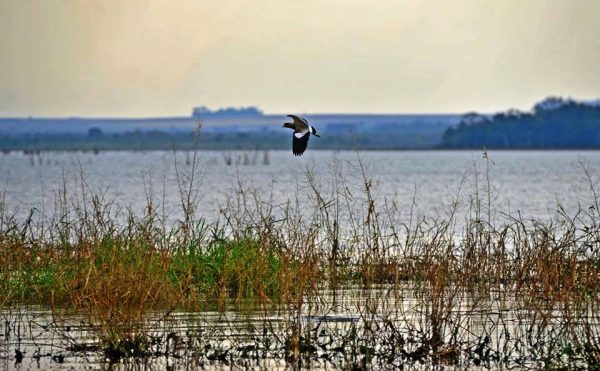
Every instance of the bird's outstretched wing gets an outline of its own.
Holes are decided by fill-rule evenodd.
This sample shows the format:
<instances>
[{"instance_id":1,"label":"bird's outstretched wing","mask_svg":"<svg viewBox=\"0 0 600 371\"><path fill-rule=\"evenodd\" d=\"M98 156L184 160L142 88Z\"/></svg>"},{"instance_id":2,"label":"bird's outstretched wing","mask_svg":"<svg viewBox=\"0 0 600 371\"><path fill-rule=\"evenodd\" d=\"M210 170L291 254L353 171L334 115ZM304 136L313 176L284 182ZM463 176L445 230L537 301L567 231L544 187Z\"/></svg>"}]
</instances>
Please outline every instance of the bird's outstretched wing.
<instances>
[{"instance_id":1,"label":"bird's outstretched wing","mask_svg":"<svg viewBox=\"0 0 600 371\"><path fill-rule=\"evenodd\" d=\"M307 148L308 142L310 135L308 131L307 131L303 133L299 132L294 132L293 137L293 141L292 145L293 153L296 156L301 156Z\"/></svg>"},{"instance_id":2,"label":"bird's outstretched wing","mask_svg":"<svg viewBox=\"0 0 600 371\"><path fill-rule=\"evenodd\" d=\"M308 130L309 126L308 121L305 119L301 117L294 115L286 115L289 117L293 119L294 123L293 123L296 128L296 130L301 131Z\"/></svg>"}]
</instances>

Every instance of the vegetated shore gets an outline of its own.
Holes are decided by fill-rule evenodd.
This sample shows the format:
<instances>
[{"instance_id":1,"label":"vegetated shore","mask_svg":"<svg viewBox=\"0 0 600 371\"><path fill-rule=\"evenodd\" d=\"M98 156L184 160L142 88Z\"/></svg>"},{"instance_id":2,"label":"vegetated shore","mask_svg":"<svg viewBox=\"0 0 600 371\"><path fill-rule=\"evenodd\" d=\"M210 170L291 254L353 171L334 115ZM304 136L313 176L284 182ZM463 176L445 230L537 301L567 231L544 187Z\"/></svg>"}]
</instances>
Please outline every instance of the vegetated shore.
<instances>
[{"instance_id":1,"label":"vegetated shore","mask_svg":"<svg viewBox=\"0 0 600 371\"><path fill-rule=\"evenodd\" d=\"M477 185L466 198L457 198L448 204L445 217L431 218L412 214L407 220L398 218L400 206L392 200L376 201L376 187L359 157L353 165L361 169L362 179L345 179L341 161L332 160L328 179L305 173L310 197L296 193L284 205L274 205L260 191L252 191L241 183L215 222L206 221L197 215L196 158L177 172L183 216L175 226L167 226L157 204L149 199L143 216L136 216L82 185L75 198L63 185L54 218L37 221L35 210L27 220L19 221L0 203L0 306L5 319L3 344L7 358L21 363L26 356L20 348L23 335L17 337L18 320L10 314L42 305L51 311L53 329L69 340L61 355L71 357L92 352L108 362L138 362L179 356L179 366L235 363L248 361L281 360L297 366L360 367L409 364L475 366L589 367L600 363L600 204L597 181L587 166L581 167L589 182L590 197L573 216L558 208L553 220L528 220L518 215L498 224L492 219L492 192L487 168L475 174ZM188 324L182 333L161 326L181 312L199 314L194 325ZM220 330L214 325L233 313L237 316L235 332ZM85 336L69 336L73 315L85 329ZM55 355L37 352L38 359Z\"/></svg>"}]
</instances>

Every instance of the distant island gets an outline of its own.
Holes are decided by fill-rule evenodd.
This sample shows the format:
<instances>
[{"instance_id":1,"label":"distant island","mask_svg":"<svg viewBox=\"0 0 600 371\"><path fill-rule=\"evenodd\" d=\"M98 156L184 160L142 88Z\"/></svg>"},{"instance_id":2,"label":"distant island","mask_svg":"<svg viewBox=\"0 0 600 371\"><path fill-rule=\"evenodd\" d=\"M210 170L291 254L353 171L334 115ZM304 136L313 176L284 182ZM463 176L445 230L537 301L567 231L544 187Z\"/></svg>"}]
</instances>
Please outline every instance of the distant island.
<instances>
[{"instance_id":1,"label":"distant island","mask_svg":"<svg viewBox=\"0 0 600 371\"><path fill-rule=\"evenodd\" d=\"M549 97L533 105L531 111L524 112L513 109L493 114L484 114L472 112L461 115L455 114L307 114L307 118L322 134L321 138L310 143L312 149L342 150L347 149L376 150L443 149L600 149L600 100L582 101L558 97ZM140 118L0 118L0 151L91 150L95 151L114 150L159 150L184 149L248 150L289 149L291 138L289 132L280 128L287 118L284 114L266 114L256 106L235 108L229 107L212 110L204 106L197 106L188 117Z\"/></svg>"},{"instance_id":2,"label":"distant island","mask_svg":"<svg viewBox=\"0 0 600 371\"><path fill-rule=\"evenodd\" d=\"M556 97L549 97L534 105L532 112L523 112L516 110L510 110L489 116L471 113L462 116L457 126L447 128L443 135L439 148L457 148L474 149L478 148L503 149L600 149L600 100L590 101L578 101Z\"/></svg>"},{"instance_id":3,"label":"distant island","mask_svg":"<svg viewBox=\"0 0 600 371\"><path fill-rule=\"evenodd\" d=\"M212 117L221 117L225 118L232 117L258 117L263 116L264 112L257 107L253 106L236 108L232 107L223 108L215 110L211 110L205 106L200 106L194 108L192 112L192 118L197 119L202 119Z\"/></svg>"}]
</instances>

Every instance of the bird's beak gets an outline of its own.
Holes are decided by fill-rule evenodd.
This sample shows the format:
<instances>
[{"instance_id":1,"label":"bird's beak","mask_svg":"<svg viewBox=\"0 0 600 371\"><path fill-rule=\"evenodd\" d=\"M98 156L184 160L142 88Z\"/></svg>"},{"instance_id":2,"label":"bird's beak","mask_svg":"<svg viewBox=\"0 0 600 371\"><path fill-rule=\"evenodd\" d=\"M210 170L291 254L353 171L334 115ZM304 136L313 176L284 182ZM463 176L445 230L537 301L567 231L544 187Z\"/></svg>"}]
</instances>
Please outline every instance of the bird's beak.
<instances>
[{"instance_id":1,"label":"bird's beak","mask_svg":"<svg viewBox=\"0 0 600 371\"><path fill-rule=\"evenodd\" d=\"M320 135L316 133L314 134L315 136L320 138Z\"/></svg>"}]
</instances>

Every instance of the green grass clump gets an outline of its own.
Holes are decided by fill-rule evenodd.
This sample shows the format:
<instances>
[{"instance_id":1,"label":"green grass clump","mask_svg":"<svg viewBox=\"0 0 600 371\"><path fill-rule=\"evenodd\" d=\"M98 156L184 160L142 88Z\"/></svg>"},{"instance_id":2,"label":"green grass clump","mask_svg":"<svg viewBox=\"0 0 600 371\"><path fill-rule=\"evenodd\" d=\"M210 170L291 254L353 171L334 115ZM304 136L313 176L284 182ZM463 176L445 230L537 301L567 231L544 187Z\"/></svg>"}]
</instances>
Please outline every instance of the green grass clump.
<instances>
[{"instance_id":1,"label":"green grass clump","mask_svg":"<svg viewBox=\"0 0 600 371\"><path fill-rule=\"evenodd\" d=\"M198 296L201 301L208 303L218 303L221 307L231 300L237 305L246 304L257 301L262 304L277 299L282 291L278 277L282 273L282 254L269 246L263 246L256 240L246 238L238 240L218 240L210 244L204 249L193 244L177 250L172 257L168 274L172 284L182 287Z\"/></svg>"},{"instance_id":2,"label":"green grass clump","mask_svg":"<svg viewBox=\"0 0 600 371\"><path fill-rule=\"evenodd\" d=\"M150 239L146 236L114 234L95 239L82 239L69 245L33 245L28 241L0 241L0 252L3 264L2 279L0 283L2 304L51 304L89 311L94 307L101 307L108 311L107 317L115 316L113 311L122 312L127 308L164 309L175 304L183 308L200 308L217 303L221 306L231 303L235 304L279 302L290 286L288 281L294 276L297 263L290 254L252 237L218 239L190 242L166 249L162 248L164 241Z\"/></svg>"}]
</instances>

